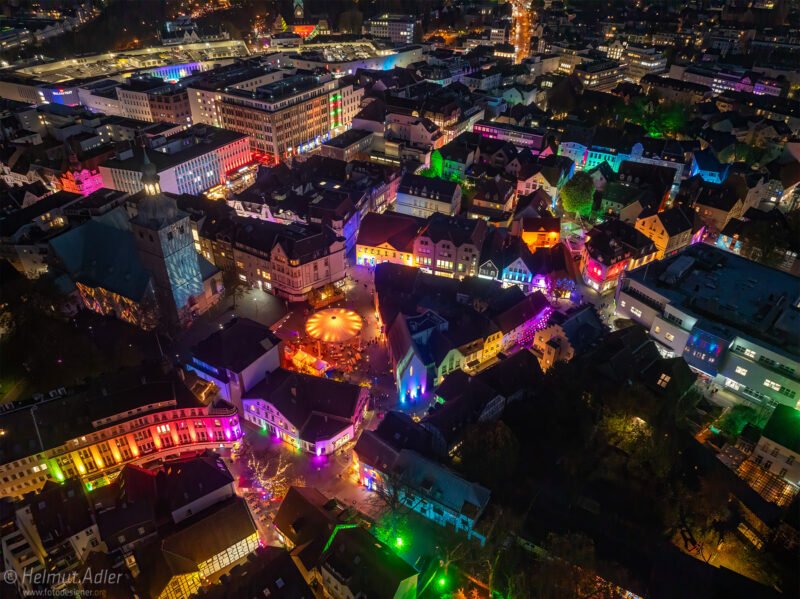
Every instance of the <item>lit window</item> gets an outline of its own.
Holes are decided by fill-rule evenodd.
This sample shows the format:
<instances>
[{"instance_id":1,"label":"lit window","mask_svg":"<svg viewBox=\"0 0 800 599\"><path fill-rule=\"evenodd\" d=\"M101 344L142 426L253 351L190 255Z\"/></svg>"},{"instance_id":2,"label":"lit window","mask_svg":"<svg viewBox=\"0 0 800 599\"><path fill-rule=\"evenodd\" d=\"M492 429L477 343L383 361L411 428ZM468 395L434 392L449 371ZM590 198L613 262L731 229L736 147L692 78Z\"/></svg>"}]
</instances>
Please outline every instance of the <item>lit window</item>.
<instances>
[{"instance_id":1,"label":"lit window","mask_svg":"<svg viewBox=\"0 0 800 599\"><path fill-rule=\"evenodd\" d=\"M637 308L632 306L630 309L630 313L634 315L634 316L641 317L642 315L642 311Z\"/></svg>"},{"instance_id":2,"label":"lit window","mask_svg":"<svg viewBox=\"0 0 800 599\"><path fill-rule=\"evenodd\" d=\"M744 353L748 358L755 358L756 354L756 352L750 349L746 349L745 348Z\"/></svg>"},{"instance_id":3,"label":"lit window","mask_svg":"<svg viewBox=\"0 0 800 599\"><path fill-rule=\"evenodd\" d=\"M747 369L740 366L737 366L735 369L736 374L738 374L744 376L746 375L748 371Z\"/></svg>"},{"instance_id":4,"label":"lit window","mask_svg":"<svg viewBox=\"0 0 800 599\"><path fill-rule=\"evenodd\" d=\"M767 387L775 391L780 391L781 389L781 385L766 378L763 384Z\"/></svg>"},{"instance_id":5,"label":"lit window","mask_svg":"<svg viewBox=\"0 0 800 599\"><path fill-rule=\"evenodd\" d=\"M673 334L668 332L664 335L669 342L674 341L675 338Z\"/></svg>"},{"instance_id":6,"label":"lit window","mask_svg":"<svg viewBox=\"0 0 800 599\"><path fill-rule=\"evenodd\" d=\"M671 379L671 377L665 373L662 373L657 383L659 387L664 388L666 388Z\"/></svg>"}]
</instances>

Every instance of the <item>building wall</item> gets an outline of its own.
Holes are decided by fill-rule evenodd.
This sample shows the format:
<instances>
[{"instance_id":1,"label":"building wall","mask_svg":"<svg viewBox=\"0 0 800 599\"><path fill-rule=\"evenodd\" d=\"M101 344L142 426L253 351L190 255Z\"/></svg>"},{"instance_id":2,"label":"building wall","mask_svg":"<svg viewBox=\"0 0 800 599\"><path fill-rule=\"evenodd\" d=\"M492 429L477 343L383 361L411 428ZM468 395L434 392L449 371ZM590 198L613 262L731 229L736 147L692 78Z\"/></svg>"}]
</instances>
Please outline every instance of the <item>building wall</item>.
<instances>
[{"instance_id":1,"label":"building wall","mask_svg":"<svg viewBox=\"0 0 800 599\"><path fill-rule=\"evenodd\" d=\"M177 524L228 498L233 497L234 494L233 483L231 483L219 488L171 512L173 522Z\"/></svg>"},{"instance_id":2,"label":"building wall","mask_svg":"<svg viewBox=\"0 0 800 599\"><path fill-rule=\"evenodd\" d=\"M440 213L452 216L457 214L460 210L460 187L458 191L450 201L445 201L427 198L398 191L394 206L394 211L403 214L414 216L421 218L426 218L435 213Z\"/></svg>"},{"instance_id":3,"label":"building wall","mask_svg":"<svg viewBox=\"0 0 800 599\"><path fill-rule=\"evenodd\" d=\"M37 491L49 480L59 482L69 477L80 476L83 480L90 481L116 472L128 463L139 463L182 451L231 446L241 438L242 433L235 409L217 410L210 408L195 408L177 409L169 405L162 404L151 407L140 417L123 422L111 421L97 424L95 432L70 441L63 445L0 465L0 497L19 497L26 493Z\"/></svg>"},{"instance_id":4,"label":"building wall","mask_svg":"<svg viewBox=\"0 0 800 599\"><path fill-rule=\"evenodd\" d=\"M413 265L414 261L413 251L409 252L398 251L390 247L386 247L388 243L380 247L375 247L358 244L356 246L356 260L358 265L366 265L373 266L380 263L386 262L411 266Z\"/></svg>"},{"instance_id":5,"label":"building wall","mask_svg":"<svg viewBox=\"0 0 800 599\"><path fill-rule=\"evenodd\" d=\"M800 454L792 450L774 442L762 435L750 458L755 463L773 474L797 487L800 486Z\"/></svg>"},{"instance_id":6,"label":"building wall","mask_svg":"<svg viewBox=\"0 0 800 599\"><path fill-rule=\"evenodd\" d=\"M735 337L719 350L713 365L705 365L692 359L692 352L696 351L692 345L693 338L704 333L697 326L697 319L668 304L667 298L630 279L626 279L618 289L616 303L616 314L621 317L628 318L648 329L650 336L675 355L684 356L691 367L702 372L716 384L756 404L782 404L796 407L800 398L800 383L797 375L800 371L800 362L791 355L742 337Z\"/></svg>"}]
</instances>

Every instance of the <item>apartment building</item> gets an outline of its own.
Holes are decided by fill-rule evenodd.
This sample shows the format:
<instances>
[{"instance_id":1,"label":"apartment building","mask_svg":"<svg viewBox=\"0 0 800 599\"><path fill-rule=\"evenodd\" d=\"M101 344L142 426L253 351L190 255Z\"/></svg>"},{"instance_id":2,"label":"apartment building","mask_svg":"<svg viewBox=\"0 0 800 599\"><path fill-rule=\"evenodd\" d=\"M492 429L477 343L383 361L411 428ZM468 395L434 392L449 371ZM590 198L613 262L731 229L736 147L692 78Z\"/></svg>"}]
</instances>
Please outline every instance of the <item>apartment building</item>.
<instances>
[{"instance_id":1,"label":"apartment building","mask_svg":"<svg viewBox=\"0 0 800 599\"><path fill-rule=\"evenodd\" d=\"M481 219L471 219L435 214L428 219L427 223L419 232L413 244L415 263L423 271L451 278L463 278L467 276L477 276L481 249L487 233L487 223Z\"/></svg>"},{"instance_id":2,"label":"apartment building","mask_svg":"<svg viewBox=\"0 0 800 599\"><path fill-rule=\"evenodd\" d=\"M0 497L19 497L42 488L49 481L60 482L77 476L89 486L118 471L126 464L150 461L184 451L229 448L241 438L242 433L236 409L226 403L203 405L176 376L138 370L112 375L96 380L81 388L54 390L45 395L10 404L0 418L0 429L10 434L0 435L0 455L4 456L0 469ZM29 443L22 444L16 439L29 438Z\"/></svg>"},{"instance_id":3,"label":"apartment building","mask_svg":"<svg viewBox=\"0 0 800 599\"><path fill-rule=\"evenodd\" d=\"M220 103L222 99L222 93L226 90L233 90L253 91L262 86L283 78L286 72L267 63L255 60L244 60L205 72L202 76L195 79L187 87L191 116L193 124L205 124L217 127L222 126L220 111Z\"/></svg>"},{"instance_id":4,"label":"apartment building","mask_svg":"<svg viewBox=\"0 0 800 599\"><path fill-rule=\"evenodd\" d=\"M248 136L220 128L199 125L165 138L160 136L152 140L147 152L149 160L156 166L162 191L177 194L199 194L226 181L229 173L250 162L251 158ZM119 153L117 157L100 166L104 187L134 193L142 189L141 170L144 158L142 150L131 148Z\"/></svg>"},{"instance_id":5,"label":"apartment building","mask_svg":"<svg viewBox=\"0 0 800 599\"><path fill-rule=\"evenodd\" d=\"M576 66L573 72L579 79L583 85L585 89L600 91L609 91L613 89L623 80L624 70L623 65L617 61L609 60L595 60L581 63Z\"/></svg>"},{"instance_id":6,"label":"apartment building","mask_svg":"<svg viewBox=\"0 0 800 599\"><path fill-rule=\"evenodd\" d=\"M451 216L458 215L461 210L461 186L454 182L436 178L425 177L420 175L406 174L401 179L398 188L394 210L399 213L422 218L426 218L436 213Z\"/></svg>"},{"instance_id":7,"label":"apartment building","mask_svg":"<svg viewBox=\"0 0 800 599\"><path fill-rule=\"evenodd\" d=\"M366 21L365 26L368 33L374 37L379 38L388 39L395 43L402 43L409 44L422 34L422 24L420 18L412 15L400 15L385 14Z\"/></svg>"},{"instance_id":8,"label":"apartment building","mask_svg":"<svg viewBox=\"0 0 800 599\"><path fill-rule=\"evenodd\" d=\"M778 404L767 422L750 458L754 463L792 486L795 494L800 486L800 411L790 406Z\"/></svg>"},{"instance_id":9,"label":"apartment building","mask_svg":"<svg viewBox=\"0 0 800 599\"><path fill-rule=\"evenodd\" d=\"M667 70L667 59L664 54L653 47L644 47L628 46L622 53L620 60L624 66L624 73L625 79L638 84L646 75L657 75L663 73Z\"/></svg>"},{"instance_id":10,"label":"apartment building","mask_svg":"<svg viewBox=\"0 0 800 599\"><path fill-rule=\"evenodd\" d=\"M312 291L341 282L345 276L345 240L327 226L292 224L283 224L246 218L238 218L233 240L233 254L236 268L242 281L275 294L290 301L304 301Z\"/></svg>"},{"instance_id":11,"label":"apartment building","mask_svg":"<svg viewBox=\"0 0 800 599\"><path fill-rule=\"evenodd\" d=\"M283 78L259 87L254 91L231 89L216 93L221 127L249 135L252 152L264 155L277 163L318 147L325 141L345 131L350 125L359 108L363 90L346 79L334 79L330 73L320 71L285 74Z\"/></svg>"},{"instance_id":12,"label":"apartment building","mask_svg":"<svg viewBox=\"0 0 800 599\"><path fill-rule=\"evenodd\" d=\"M631 319L647 329L651 337L663 346L664 351L684 357L690 367L715 384L756 404L797 406L800 389L800 349L796 332L797 312L800 307L800 294L796 277L707 245L695 244L674 256L623 275L617 292L616 311L618 316Z\"/></svg>"}]
</instances>

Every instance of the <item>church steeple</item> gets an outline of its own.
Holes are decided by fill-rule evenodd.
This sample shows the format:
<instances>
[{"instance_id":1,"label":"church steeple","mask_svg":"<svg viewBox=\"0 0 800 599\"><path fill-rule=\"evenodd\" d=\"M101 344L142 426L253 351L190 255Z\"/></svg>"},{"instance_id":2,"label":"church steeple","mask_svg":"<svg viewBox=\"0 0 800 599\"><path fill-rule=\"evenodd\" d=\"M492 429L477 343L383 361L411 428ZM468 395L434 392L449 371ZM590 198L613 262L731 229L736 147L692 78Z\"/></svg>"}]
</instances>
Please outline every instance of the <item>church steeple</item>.
<instances>
[{"instance_id":1,"label":"church steeple","mask_svg":"<svg viewBox=\"0 0 800 599\"><path fill-rule=\"evenodd\" d=\"M143 160L141 180L144 188L145 195L150 196L156 196L161 193L160 184L160 178L157 172L155 165L150 162L146 149L143 148Z\"/></svg>"}]
</instances>

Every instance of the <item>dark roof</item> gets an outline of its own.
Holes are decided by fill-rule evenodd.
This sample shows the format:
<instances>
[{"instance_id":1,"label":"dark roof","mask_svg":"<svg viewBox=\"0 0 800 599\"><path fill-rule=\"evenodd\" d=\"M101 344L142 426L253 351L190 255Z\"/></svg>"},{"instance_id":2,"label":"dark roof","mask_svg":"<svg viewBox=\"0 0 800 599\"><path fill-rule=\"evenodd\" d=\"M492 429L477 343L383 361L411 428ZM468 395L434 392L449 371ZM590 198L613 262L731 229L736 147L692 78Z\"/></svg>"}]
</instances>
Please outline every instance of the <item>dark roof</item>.
<instances>
[{"instance_id":1,"label":"dark roof","mask_svg":"<svg viewBox=\"0 0 800 599\"><path fill-rule=\"evenodd\" d=\"M417 571L386 545L378 540L364 528L356 526L335 529L328 542L330 546L321 559L323 567L333 571L343 580L353 596L380 599L392 599L401 592L404 581L417 575Z\"/></svg>"},{"instance_id":2,"label":"dark roof","mask_svg":"<svg viewBox=\"0 0 800 599\"><path fill-rule=\"evenodd\" d=\"M390 212L380 213L370 212L361 220L357 238L357 244L373 247L386 243L398 251L409 252L413 251L413 243L418 231L426 224L424 220L411 216Z\"/></svg>"},{"instance_id":3,"label":"dark roof","mask_svg":"<svg viewBox=\"0 0 800 599\"><path fill-rule=\"evenodd\" d=\"M201 599L233 599L263 597L274 599L313 599L314 595L295 564L290 553L283 547L265 546L248 555L246 561L237 565L212 586L203 586L199 591L197 597Z\"/></svg>"},{"instance_id":4,"label":"dark roof","mask_svg":"<svg viewBox=\"0 0 800 599\"><path fill-rule=\"evenodd\" d=\"M536 291L526 296L520 301L495 316L494 321L503 333L508 333L528 321L545 315L550 307L550 303L542 293Z\"/></svg>"},{"instance_id":5,"label":"dark roof","mask_svg":"<svg viewBox=\"0 0 800 599\"><path fill-rule=\"evenodd\" d=\"M356 415L361 388L357 385L299 373L280 368L273 372L244 395L244 399L261 399L274 405L290 422L299 432L300 439L313 443L320 439L329 437L332 431L338 431L350 425Z\"/></svg>"},{"instance_id":6,"label":"dark roof","mask_svg":"<svg viewBox=\"0 0 800 599\"><path fill-rule=\"evenodd\" d=\"M675 206L675 207L667 209L658 213L658 218L668 235L673 236L677 235L686 231L691 231L693 228L693 217L681 206Z\"/></svg>"},{"instance_id":7,"label":"dark roof","mask_svg":"<svg viewBox=\"0 0 800 599\"><path fill-rule=\"evenodd\" d=\"M176 376L163 374L154 367L150 366L99 377L82 386L66 390L64 396L38 401L24 400L17 409L9 409L0 416L0 428L16 431L14 435L0 436L0 463L5 463L61 445L67 441L96 430L95 421L117 415L123 416L114 423L124 422L132 418L140 417L142 413L125 416L127 412L146 405L164 402L180 408L202 408L203 406ZM42 439L43 447L38 446L37 427Z\"/></svg>"},{"instance_id":8,"label":"dark roof","mask_svg":"<svg viewBox=\"0 0 800 599\"><path fill-rule=\"evenodd\" d=\"M233 477L222 459L212 452L208 451L200 456L188 459L183 459L165 463L163 468L157 473L157 483L160 497L166 504L170 512L174 511L224 487L233 483Z\"/></svg>"},{"instance_id":9,"label":"dark roof","mask_svg":"<svg viewBox=\"0 0 800 599\"><path fill-rule=\"evenodd\" d=\"M763 432L763 436L780 445L796 453L800 453L800 410L798 410L786 405L777 405L766 425Z\"/></svg>"},{"instance_id":10,"label":"dark roof","mask_svg":"<svg viewBox=\"0 0 800 599\"><path fill-rule=\"evenodd\" d=\"M73 477L62 484L58 484L52 481L47 481L42 489L37 493L28 496L28 503L34 523L44 546L45 550L92 526L94 522L92 516L89 503L83 489L83 485L79 479Z\"/></svg>"},{"instance_id":11,"label":"dark roof","mask_svg":"<svg viewBox=\"0 0 800 599\"><path fill-rule=\"evenodd\" d=\"M123 208L118 208L97 219L91 219L85 223L66 232L51 240L50 245L66 271L73 280L93 288L101 288L118 294L135 302L141 302L150 288L151 276L142 264L133 234L129 229L118 226L112 222L117 216L117 211L124 214Z\"/></svg>"},{"instance_id":12,"label":"dark roof","mask_svg":"<svg viewBox=\"0 0 800 599\"><path fill-rule=\"evenodd\" d=\"M526 350L520 350L511 356L499 361L487 369L479 373L475 378L484 384L492 388L498 394L508 398L525 389L534 389L536 384L541 378L543 374L538 360L534 354Z\"/></svg>"},{"instance_id":13,"label":"dark roof","mask_svg":"<svg viewBox=\"0 0 800 599\"><path fill-rule=\"evenodd\" d=\"M425 176L410 174L405 174L400 181L398 188L398 193L403 193L409 195L450 202L455 195L459 187L457 183L437 178L423 177Z\"/></svg>"},{"instance_id":14,"label":"dark roof","mask_svg":"<svg viewBox=\"0 0 800 599\"><path fill-rule=\"evenodd\" d=\"M486 233L486 223L479 219L471 219L445 215L437 212L429 217L427 224L419 231L419 236L429 238L435 243L444 240L449 240L457 247L467 243L472 243L480 248Z\"/></svg>"},{"instance_id":15,"label":"dark roof","mask_svg":"<svg viewBox=\"0 0 800 599\"><path fill-rule=\"evenodd\" d=\"M580 354L600 340L606 334L606 328L594 307L590 303L573 308L565 313L554 311L548 325L559 325L569 341L576 355Z\"/></svg>"},{"instance_id":16,"label":"dark roof","mask_svg":"<svg viewBox=\"0 0 800 599\"><path fill-rule=\"evenodd\" d=\"M346 513L336 500L328 498L315 488L291 486L274 517L274 527L296 547L292 554L309 570L317 566L321 554L328 537L338 523L345 521Z\"/></svg>"},{"instance_id":17,"label":"dark roof","mask_svg":"<svg viewBox=\"0 0 800 599\"><path fill-rule=\"evenodd\" d=\"M221 330L216 331L192 348L192 355L203 362L218 368L240 373L249 366L280 343L280 339L271 332L269 328L257 322L247 318L234 318L227 322Z\"/></svg>"},{"instance_id":18,"label":"dark roof","mask_svg":"<svg viewBox=\"0 0 800 599\"><path fill-rule=\"evenodd\" d=\"M62 208L81 199L81 195L64 191L60 191L43 198L28 206L0 217L0 236L5 237L12 236L21 228L30 223L36 218L48 212Z\"/></svg>"},{"instance_id":19,"label":"dark roof","mask_svg":"<svg viewBox=\"0 0 800 599\"><path fill-rule=\"evenodd\" d=\"M153 543L140 547L136 553L141 572L137 583L148 596L158 597L173 577L183 574L198 572L200 564L250 536L258 533L245 500L238 497L233 497L206 510L195 517L182 523Z\"/></svg>"},{"instance_id":20,"label":"dark roof","mask_svg":"<svg viewBox=\"0 0 800 599\"><path fill-rule=\"evenodd\" d=\"M609 219L595 226L589 233L590 237L586 244L586 250L590 256L605 264L613 264L632 255L636 257L645 255L654 251L655 247L650 239L630 225L617 219Z\"/></svg>"}]
</instances>

